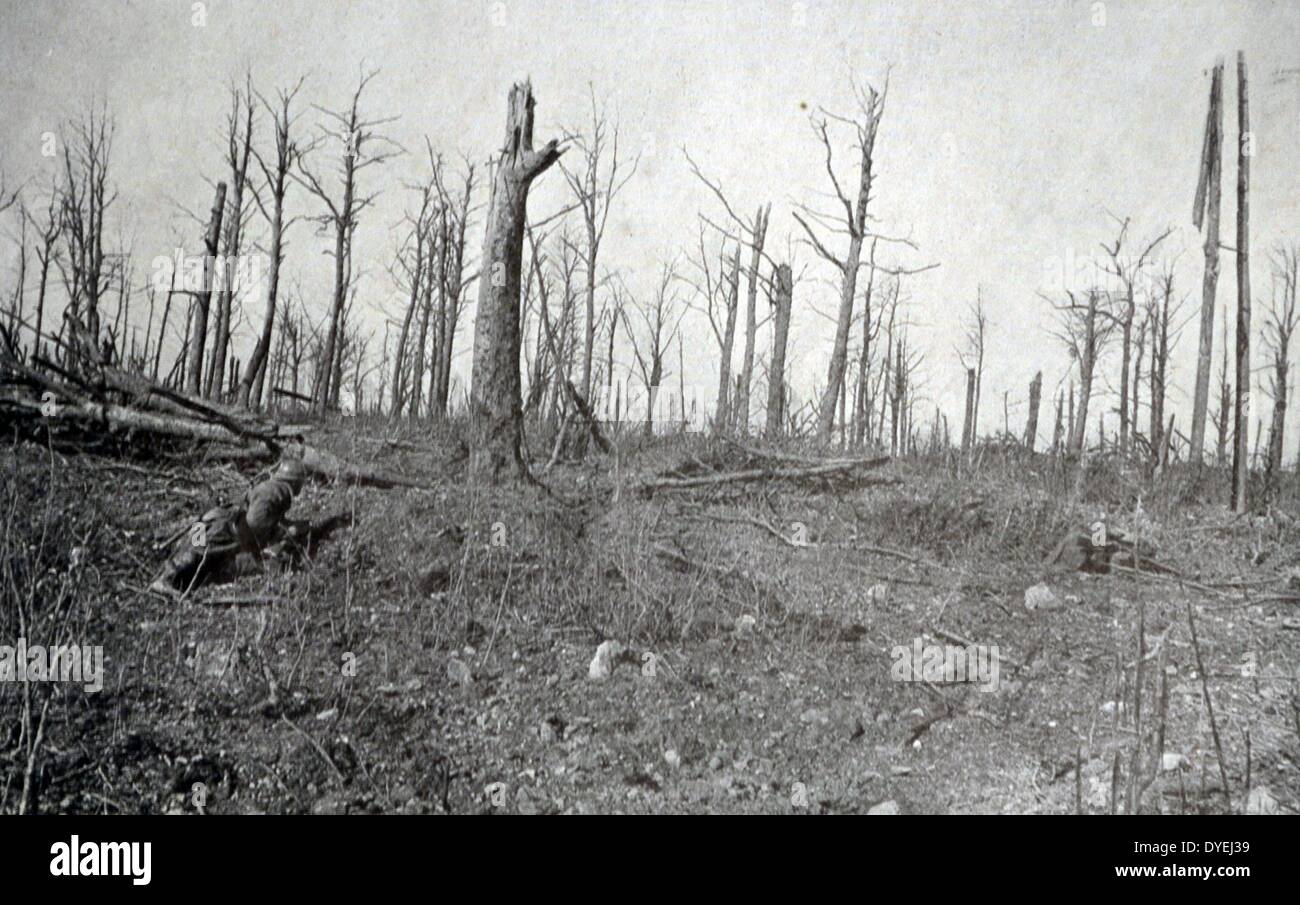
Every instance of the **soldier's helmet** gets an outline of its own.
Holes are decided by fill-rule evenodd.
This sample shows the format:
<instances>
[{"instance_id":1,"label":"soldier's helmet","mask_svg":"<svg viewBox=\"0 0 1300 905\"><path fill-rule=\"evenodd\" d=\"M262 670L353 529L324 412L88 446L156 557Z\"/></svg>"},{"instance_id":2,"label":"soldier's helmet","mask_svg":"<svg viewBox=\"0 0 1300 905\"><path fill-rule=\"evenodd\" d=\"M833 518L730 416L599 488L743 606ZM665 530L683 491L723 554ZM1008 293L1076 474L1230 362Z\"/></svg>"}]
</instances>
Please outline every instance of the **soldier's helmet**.
<instances>
[{"instance_id":1,"label":"soldier's helmet","mask_svg":"<svg viewBox=\"0 0 1300 905\"><path fill-rule=\"evenodd\" d=\"M274 479L288 483L295 494L301 491L307 475L306 469L302 462L296 459L283 459L279 464L273 474Z\"/></svg>"}]
</instances>

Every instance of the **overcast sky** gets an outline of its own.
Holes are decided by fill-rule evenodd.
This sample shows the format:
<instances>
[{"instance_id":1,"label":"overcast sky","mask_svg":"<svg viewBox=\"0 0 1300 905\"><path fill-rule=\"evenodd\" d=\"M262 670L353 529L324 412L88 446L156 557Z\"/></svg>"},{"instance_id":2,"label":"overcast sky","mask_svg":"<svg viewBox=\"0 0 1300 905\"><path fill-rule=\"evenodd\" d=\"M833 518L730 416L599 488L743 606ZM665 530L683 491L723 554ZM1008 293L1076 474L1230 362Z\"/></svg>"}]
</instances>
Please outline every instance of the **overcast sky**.
<instances>
[{"instance_id":1,"label":"overcast sky","mask_svg":"<svg viewBox=\"0 0 1300 905\"><path fill-rule=\"evenodd\" d=\"M1001 429L1003 390L1010 390L1012 429L1022 430L1027 383L1041 367L1049 399L1066 376L1068 361L1051 338L1052 313L1038 295L1055 261L1093 255L1114 230L1106 211L1132 217L1135 238L1175 229L1165 248L1179 257L1177 290L1197 306L1203 257L1191 214L1212 64L1219 54L1228 58L1223 237L1231 243L1235 210L1235 52L1246 51L1256 152L1252 165L1253 276L1258 305L1269 300L1267 249L1282 238L1300 238L1300 75L1300 7L1293 3L861 2L396 2L19 2L4 0L0 38L0 164L10 179L47 183L52 161L41 156L41 138L92 99L105 99L118 120L113 174L122 194L114 222L128 238L141 274L180 237L193 247L200 228L175 208L206 211L211 197L204 178L223 177L218 131L228 105L227 84L247 67L264 93L305 75L304 100L332 108L343 107L362 68L380 68L365 103L372 115L398 115L388 133L416 154L364 173L363 189L383 192L358 229L359 298L382 341L381 309L395 294L384 268L397 241L396 224L410 199L401 181L419 177L424 135L439 149L483 162L501 141L509 83L531 76L538 103L537 136L541 141L583 121L590 85L608 104L643 163L613 212L602 259L639 293L648 293L659 261L694 245L698 211L720 216L716 203L688 171L683 145L744 212L774 202L769 244L785 254L794 203L817 203L827 185L809 111L852 111L851 79L891 82L877 146L876 229L913 238L919 250L891 249L893 264L941 266L904 282L914 345L925 352L921 414L937 403L958 424L963 374L955 356L967 307L982 286L992 322L982 430ZM836 276L803 245L794 244L795 271L808 270L795 293L792 378L801 395L823 382ZM307 224L292 232L286 271L320 315L326 311L331 272ZM717 357L701 318L688 319L687 381L714 385ZM1175 403L1190 395L1197 330L1194 323L1185 330L1176 356ZM563 202L560 173L542 176L530 205L542 217ZM1227 254L1218 285L1221 306L1235 300L1235 264ZM291 213L318 211L304 192L290 192ZM239 333L242 357L253 333L246 321ZM473 336L467 323L458 347L468 351ZM260 298L243 315L260 320ZM847 142L837 145L848 178ZM477 256L481 220L470 241Z\"/></svg>"}]
</instances>

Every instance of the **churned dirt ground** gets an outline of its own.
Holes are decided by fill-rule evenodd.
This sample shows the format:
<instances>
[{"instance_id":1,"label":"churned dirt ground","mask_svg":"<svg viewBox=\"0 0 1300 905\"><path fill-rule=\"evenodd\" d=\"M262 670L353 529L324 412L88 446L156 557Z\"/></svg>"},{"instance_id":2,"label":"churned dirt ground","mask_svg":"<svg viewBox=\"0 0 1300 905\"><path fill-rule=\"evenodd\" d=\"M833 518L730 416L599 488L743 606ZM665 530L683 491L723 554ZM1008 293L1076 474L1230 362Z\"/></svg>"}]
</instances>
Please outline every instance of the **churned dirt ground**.
<instances>
[{"instance_id":1,"label":"churned dirt ground","mask_svg":"<svg viewBox=\"0 0 1300 905\"><path fill-rule=\"evenodd\" d=\"M104 689L0 682L0 811L14 813L27 784L31 810L84 813L521 813L1073 813L1147 812L1206 813L1300 809L1297 673L1300 622L1287 580L1300 561L1299 511L1290 488L1254 517L1233 518L1222 503L1222 474L1147 476L1109 461L1095 461L1083 479L1050 458L987 449L965 464L950 456L892 462L859 486L762 483L716 492L636 494L632 477L678 466L725 470L736 448L691 438L624 442L633 452L550 469L540 487L469 485L456 444L347 421L320 425L312 440L350 459L434 481L435 491L362 489L313 482L293 506L296 517L353 516L298 572L250 576L176 603L143 592L165 554L156 546L221 496L236 499L260 470L183 449L69 451L20 443L0 452L4 569L0 643L61 639L104 646ZM1139 536L1178 577L1120 572L1097 576L1043 564L1061 537L1104 516L1110 529ZM896 681L891 651L916 642L997 645L1001 675L994 691L969 683ZM601 641L622 646L607 679L590 679L589 666ZM1047 608L1026 609L1025 590L1044 582L1053 596Z\"/></svg>"}]
</instances>

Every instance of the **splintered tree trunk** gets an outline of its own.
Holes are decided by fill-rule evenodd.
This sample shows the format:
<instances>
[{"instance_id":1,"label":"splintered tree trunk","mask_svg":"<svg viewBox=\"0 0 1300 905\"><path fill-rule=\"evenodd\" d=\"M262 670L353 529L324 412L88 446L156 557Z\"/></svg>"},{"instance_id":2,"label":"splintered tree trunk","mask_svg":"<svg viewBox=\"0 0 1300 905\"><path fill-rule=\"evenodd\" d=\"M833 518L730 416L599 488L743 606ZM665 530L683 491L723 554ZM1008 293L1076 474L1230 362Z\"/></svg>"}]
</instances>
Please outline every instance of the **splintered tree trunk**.
<instances>
[{"instance_id":1,"label":"splintered tree trunk","mask_svg":"<svg viewBox=\"0 0 1300 905\"><path fill-rule=\"evenodd\" d=\"M756 305L759 271L770 211L769 204L766 208L760 207L755 217L753 228L750 265L747 277L747 290L746 329L738 396L736 404L736 421L739 433L743 436L749 431L750 400L756 337Z\"/></svg>"},{"instance_id":2,"label":"splintered tree trunk","mask_svg":"<svg viewBox=\"0 0 1300 905\"><path fill-rule=\"evenodd\" d=\"M766 434L770 439L781 435L784 416L785 361L792 304L792 272L789 264L781 264L777 269L775 277L774 313L775 317L772 355L768 379L768 394L766 420Z\"/></svg>"},{"instance_id":3,"label":"splintered tree trunk","mask_svg":"<svg viewBox=\"0 0 1300 905\"><path fill-rule=\"evenodd\" d=\"M1063 393L1058 393L1058 397L1056 402L1052 444L1052 452L1054 456L1059 453L1063 432L1063 412L1064 398Z\"/></svg>"},{"instance_id":4,"label":"splintered tree trunk","mask_svg":"<svg viewBox=\"0 0 1300 905\"><path fill-rule=\"evenodd\" d=\"M1135 312L1132 289L1130 285L1126 298L1126 313L1122 328L1121 359L1121 379L1118 411L1120 423L1119 430L1118 447L1121 452L1126 452L1128 448L1129 420L1128 402L1129 378L1132 359L1132 328Z\"/></svg>"},{"instance_id":5,"label":"splintered tree trunk","mask_svg":"<svg viewBox=\"0 0 1300 905\"><path fill-rule=\"evenodd\" d=\"M1204 248L1205 260L1200 327L1200 336L1189 453L1191 464L1201 464L1206 430L1213 338L1213 318L1219 266L1219 235L1221 168L1223 63L1219 61L1213 71L1210 101L1204 143L1200 182L1198 186L1194 217L1197 227L1201 225L1203 212L1206 226Z\"/></svg>"},{"instance_id":6,"label":"splintered tree trunk","mask_svg":"<svg viewBox=\"0 0 1300 905\"><path fill-rule=\"evenodd\" d=\"M282 256L282 237L283 223L282 214L284 193L282 187L274 196L272 210L266 307L261 335L246 365L238 390L238 402L241 407L249 409L254 384L260 385L259 377L264 373L273 336L275 311L277 303L279 274Z\"/></svg>"},{"instance_id":7,"label":"splintered tree trunk","mask_svg":"<svg viewBox=\"0 0 1300 905\"><path fill-rule=\"evenodd\" d=\"M975 391L975 368L967 368L966 398L962 440L962 451L967 453L972 443L972 420L974 411Z\"/></svg>"},{"instance_id":8,"label":"splintered tree trunk","mask_svg":"<svg viewBox=\"0 0 1300 905\"><path fill-rule=\"evenodd\" d=\"M844 379L849 333L852 320L858 265L861 255L862 237L856 234L851 236L847 258L848 264L842 271L840 304L835 337L828 369L827 387L824 392L818 419L818 436L824 442L829 442L834 419L835 405Z\"/></svg>"},{"instance_id":9,"label":"splintered tree trunk","mask_svg":"<svg viewBox=\"0 0 1300 905\"><path fill-rule=\"evenodd\" d=\"M1277 474L1281 470L1284 442L1284 432L1288 400L1287 384L1289 367L1286 348L1281 348L1275 362L1276 386L1272 418L1267 466L1270 476Z\"/></svg>"},{"instance_id":10,"label":"splintered tree trunk","mask_svg":"<svg viewBox=\"0 0 1300 905\"><path fill-rule=\"evenodd\" d=\"M1067 432L1066 436L1067 450L1068 451L1073 441L1073 437L1075 429L1075 390L1073 381L1071 381L1069 389L1068 406Z\"/></svg>"},{"instance_id":11,"label":"splintered tree trunk","mask_svg":"<svg viewBox=\"0 0 1300 905\"><path fill-rule=\"evenodd\" d=\"M1086 424L1095 371L1097 346L1096 331L1097 294L1093 291L1089 296L1089 304L1085 330L1085 341L1080 360L1080 384L1077 416L1075 420L1075 433L1071 439L1071 451L1081 454L1086 444Z\"/></svg>"},{"instance_id":12,"label":"splintered tree trunk","mask_svg":"<svg viewBox=\"0 0 1300 905\"><path fill-rule=\"evenodd\" d=\"M522 454L522 415L520 395L520 283L527 194L533 180L558 160L557 142L551 139L540 151L533 151L534 100L530 83L526 82L511 88L505 141L492 178L490 209L487 221L473 353L471 394L472 446L469 471L478 480L496 481L512 466L520 477L527 473Z\"/></svg>"},{"instance_id":13,"label":"splintered tree trunk","mask_svg":"<svg viewBox=\"0 0 1300 905\"><path fill-rule=\"evenodd\" d=\"M721 433L728 429L730 422L730 387L731 375L730 371L739 299L739 247L737 247L728 281L728 287L726 320L721 347L719 386L715 411L715 429Z\"/></svg>"},{"instance_id":14,"label":"splintered tree trunk","mask_svg":"<svg viewBox=\"0 0 1300 905\"><path fill-rule=\"evenodd\" d=\"M1025 447L1032 452L1036 443L1042 383L1042 372L1039 370L1031 383L1029 391L1029 411L1025 437Z\"/></svg>"},{"instance_id":15,"label":"splintered tree trunk","mask_svg":"<svg viewBox=\"0 0 1300 905\"><path fill-rule=\"evenodd\" d=\"M1232 497L1234 510L1239 514L1247 511L1247 485L1249 466L1248 451L1248 425L1250 401L1250 342L1251 308L1249 262L1249 128L1247 71L1243 52L1239 51L1237 59L1239 140L1238 144L1237 213L1237 237L1236 242L1238 297L1238 310L1236 340L1236 397Z\"/></svg>"},{"instance_id":16,"label":"splintered tree trunk","mask_svg":"<svg viewBox=\"0 0 1300 905\"><path fill-rule=\"evenodd\" d=\"M200 395L202 387L204 352L208 327L208 316L212 290L213 274L217 254L226 195L226 183L220 182L217 186L205 241L205 259L203 269L203 286L193 297L195 301L192 320L191 345L188 354L188 370L185 387L187 392L193 395Z\"/></svg>"}]
</instances>

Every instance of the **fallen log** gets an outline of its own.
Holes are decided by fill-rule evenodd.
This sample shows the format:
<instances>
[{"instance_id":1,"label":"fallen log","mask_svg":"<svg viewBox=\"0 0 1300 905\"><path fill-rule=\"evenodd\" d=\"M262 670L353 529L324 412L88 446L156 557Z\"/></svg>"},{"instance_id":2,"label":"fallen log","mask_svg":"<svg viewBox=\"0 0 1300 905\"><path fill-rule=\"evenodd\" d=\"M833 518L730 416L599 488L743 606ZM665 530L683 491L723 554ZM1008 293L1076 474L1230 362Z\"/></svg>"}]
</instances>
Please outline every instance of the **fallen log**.
<instances>
[{"instance_id":1,"label":"fallen log","mask_svg":"<svg viewBox=\"0 0 1300 905\"><path fill-rule=\"evenodd\" d=\"M51 364L44 364L66 379L61 381L8 355L0 354L0 372L9 384L38 391L41 398L17 391L0 398L0 412L32 419L82 424L92 432L117 429L197 441L245 451L253 458L277 458L283 453L282 444L293 443L307 471L316 476L364 486L433 489L432 485L348 462L330 452L302 443L302 428L285 428L276 423L224 405L209 402L166 388L143 377L109 368L98 368L94 380L73 375ZM132 405L125 405L103 398L116 392L128 397Z\"/></svg>"},{"instance_id":2,"label":"fallen log","mask_svg":"<svg viewBox=\"0 0 1300 905\"><path fill-rule=\"evenodd\" d=\"M701 488L732 484L782 480L787 481L802 482L811 480L848 477L859 471L875 469L889 463L889 456L871 459L838 461L807 466L767 467L752 468L738 471L680 477L661 475L641 479L634 486L640 493L652 493L656 490L675 490Z\"/></svg>"}]
</instances>

